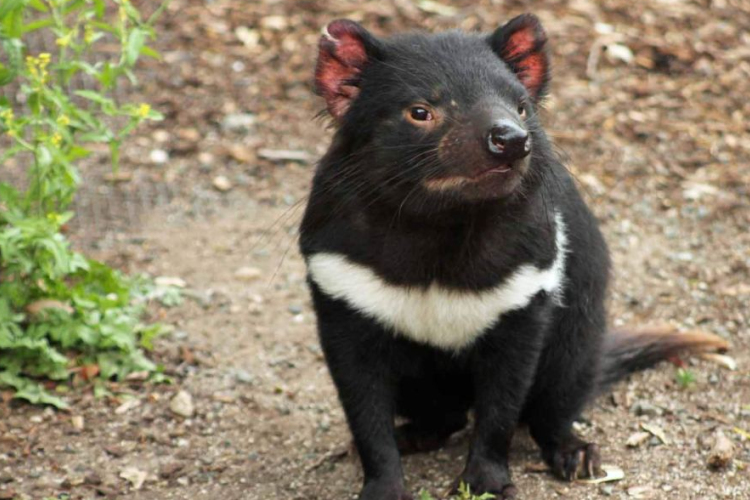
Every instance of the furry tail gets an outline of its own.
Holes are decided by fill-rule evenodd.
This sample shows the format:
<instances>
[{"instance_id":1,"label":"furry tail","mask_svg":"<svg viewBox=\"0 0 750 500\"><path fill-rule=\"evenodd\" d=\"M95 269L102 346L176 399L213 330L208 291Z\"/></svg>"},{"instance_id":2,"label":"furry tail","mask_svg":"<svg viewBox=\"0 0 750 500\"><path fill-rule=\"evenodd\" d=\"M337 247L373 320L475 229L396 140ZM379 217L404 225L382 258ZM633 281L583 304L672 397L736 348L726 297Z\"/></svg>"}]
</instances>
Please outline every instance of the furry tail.
<instances>
[{"instance_id":1,"label":"furry tail","mask_svg":"<svg viewBox=\"0 0 750 500\"><path fill-rule=\"evenodd\" d=\"M618 329L610 332L605 342L601 379L601 387L608 387L631 373L649 368L659 362L670 358L682 353L689 353L713 351L725 351L730 347L727 341L713 334L696 330L682 333L670 326L653 326L630 330Z\"/></svg>"}]
</instances>

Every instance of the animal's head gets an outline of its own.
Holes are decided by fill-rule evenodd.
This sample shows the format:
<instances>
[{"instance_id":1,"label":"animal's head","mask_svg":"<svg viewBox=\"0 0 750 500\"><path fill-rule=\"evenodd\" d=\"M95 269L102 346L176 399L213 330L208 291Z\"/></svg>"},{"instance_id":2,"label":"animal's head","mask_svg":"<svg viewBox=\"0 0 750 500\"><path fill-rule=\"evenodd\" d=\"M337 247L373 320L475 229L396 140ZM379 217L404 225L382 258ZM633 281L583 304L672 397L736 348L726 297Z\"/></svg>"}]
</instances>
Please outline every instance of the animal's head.
<instances>
[{"instance_id":1,"label":"animal's head","mask_svg":"<svg viewBox=\"0 0 750 500\"><path fill-rule=\"evenodd\" d=\"M351 176L347 169L356 168L367 183L379 186L384 195L396 202L410 198L423 204L426 199L462 203L504 198L520 191L526 179L530 179L530 160L544 141L536 117L537 104L544 97L549 79L549 62L545 47L547 39L539 20L533 15L526 14L515 18L489 35L469 34L454 31L433 35L407 34L381 40L351 20L336 20L327 26L320 40L315 79L317 93L325 99L328 111L339 128L337 142L348 148L339 166L343 175Z\"/></svg>"}]
</instances>

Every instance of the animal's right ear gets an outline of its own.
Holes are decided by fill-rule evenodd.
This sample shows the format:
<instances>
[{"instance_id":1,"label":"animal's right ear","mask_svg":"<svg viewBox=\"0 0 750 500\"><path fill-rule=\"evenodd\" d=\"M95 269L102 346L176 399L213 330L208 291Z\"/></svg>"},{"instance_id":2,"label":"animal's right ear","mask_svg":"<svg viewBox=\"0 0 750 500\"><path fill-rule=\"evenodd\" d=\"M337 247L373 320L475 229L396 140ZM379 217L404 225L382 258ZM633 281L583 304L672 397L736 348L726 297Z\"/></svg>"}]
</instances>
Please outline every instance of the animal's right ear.
<instances>
[{"instance_id":1,"label":"animal's right ear","mask_svg":"<svg viewBox=\"0 0 750 500\"><path fill-rule=\"evenodd\" d=\"M315 87L316 93L325 99L328 111L335 120L340 121L358 94L362 70L377 53L377 40L359 24L350 20L342 19L333 21L324 29L319 44L318 59L315 72Z\"/></svg>"}]
</instances>

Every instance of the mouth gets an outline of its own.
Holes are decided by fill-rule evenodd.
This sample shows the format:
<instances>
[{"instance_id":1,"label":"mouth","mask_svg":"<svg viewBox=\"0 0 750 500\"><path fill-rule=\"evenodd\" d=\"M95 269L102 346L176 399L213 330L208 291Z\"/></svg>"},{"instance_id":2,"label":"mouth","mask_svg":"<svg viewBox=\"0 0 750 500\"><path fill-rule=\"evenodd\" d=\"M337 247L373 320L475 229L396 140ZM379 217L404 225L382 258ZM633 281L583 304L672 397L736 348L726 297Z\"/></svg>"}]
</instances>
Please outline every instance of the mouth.
<instances>
[{"instance_id":1,"label":"mouth","mask_svg":"<svg viewBox=\"0 0 750 500\"><path fill-rule=\"evenodd\" d=\"M424 185L428 190L435 191L446 191L481 182L491 177L502 175L510 173L514 170L513 165L509 164L504 164L486 169L472 175L454 175L424 180Z\"/></svg>"}]
</instances>

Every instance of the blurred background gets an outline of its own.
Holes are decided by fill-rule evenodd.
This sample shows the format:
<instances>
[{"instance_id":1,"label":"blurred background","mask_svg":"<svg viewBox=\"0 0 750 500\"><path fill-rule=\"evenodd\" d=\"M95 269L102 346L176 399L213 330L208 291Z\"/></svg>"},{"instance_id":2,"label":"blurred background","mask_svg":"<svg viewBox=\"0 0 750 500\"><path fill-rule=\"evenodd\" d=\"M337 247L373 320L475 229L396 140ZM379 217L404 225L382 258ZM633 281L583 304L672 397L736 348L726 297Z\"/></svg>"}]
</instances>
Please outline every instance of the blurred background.
<instances>
[{"instance_id":1,"label":"blurred background","mask_svg":"<svg viewBox=\"0 0 750 500\"><path fill-rule=\"evenodd\" d=\"M605 230L615 261L611 306L613 323L665 322L712 331L730 340L738 369L696 358L682 362L693 378L686 383L668 363L618 386L612 396L599 398L579 430L602 446L605 462L617 464L626 471L625 481L601 486L564 484L534 470L538 452L526 436L518 436L512 466L524 498L750 498L750 336L747 305L750 293L750 4L747 0L565 1L375 1L173 0L157 25L155 46L163 59L140 62L138 84L121 90L134 100L150 102L166 119L141 128L123 148L120 172L114 175L105 161L89 160L81 165L83 180L68 233L76 247L123 270L178 280L185 298L180 307L155 309L152 316L176 327L158 343L155 356L173 377L174 385L131 387L129 403L81 396L70 414L0 405L0 487L23 499L70 493L72 498L207 499L353 499L361 481L346 426L318 346L301 260L296 248L296 230L316 163L332 133L326 119L314 118L325 106L311 91L319 30L330 20L347 16L380 36L407 30L491 30L517 14L530 11L540 17L548 33L553 65L552 87L543 112L544 123ZM468 436L459 434L444 451L405 459L408 486L441 495L462 466ZM717 476L705 463L717 430L735 442L734 465ZM178 417L169 407L178 389L188 394L193 410ZM0 179L23 178L23 165L10 163L0 171ZM643 427L661 430L666 440L651 431L638 443L627 441ZM147 13L157 2L131 1Z\"/></svg>"}]
</instances>

